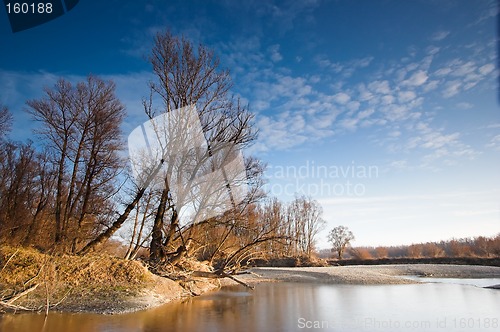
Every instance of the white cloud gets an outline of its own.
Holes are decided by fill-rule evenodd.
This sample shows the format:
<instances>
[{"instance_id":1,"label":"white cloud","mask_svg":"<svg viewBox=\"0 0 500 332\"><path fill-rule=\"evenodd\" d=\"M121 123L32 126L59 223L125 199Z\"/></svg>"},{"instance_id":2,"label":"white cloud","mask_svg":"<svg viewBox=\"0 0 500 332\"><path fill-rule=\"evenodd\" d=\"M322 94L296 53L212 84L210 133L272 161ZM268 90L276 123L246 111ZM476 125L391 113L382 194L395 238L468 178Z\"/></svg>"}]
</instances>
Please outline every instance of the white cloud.
<instances>
[{"instance_id":1,"label":"white cloud","mask_svg":"<svg viewBox=\"0 0 500 332\"><path fill-rule=\"evenodd\" d=\"M428 76L426 72L422 70L420 70L411 75L410 78L402 82L403 85L408 86L420 86L424 84L428 79Z\"/></svg>"},{"instance_id":2,"label":"white cloud","mask_svg":"<svg viewBox=\"0 0 500 332\"><path fill-rule=\"evenodd\" d=\"M398 98L399 102L404 103L408 102L416 98L416 94L414 91L410 91L408 90L406 91L402 91L398 92Z\"/></svg>"},{"instance_id":3,"label":"white cloud","mask_svg":"<svg viewBox=\"0 0 500 332\"><path fill-rule=\"evenodd\" d=\"M431 80L433 81L428 81L428 82L423 88L424 92L428 92L436 89L439 85L439 81L437 80Z\"/></svg>"},{"instance_id":4,"label":"white cloud","mask_svg":"<svg viewBox=\"0 0 500 332\"><path fill-rule=\"evenodd\" d=\"M407 73L408 72L409 72L417 69L420 65L420 64L416 62L413 62L409 64L405 67Z\"/></svg>"},{"instance_id":5,"label":"white cloud","mask_svg":"<svg viewBox=\"0 0 500 332\"><path fill-rule=\"evenodd\" d=\"M398 160L391 162L389 165L390 168L401 169L406 169L408 166L408 161L406 160Z\"/></svg>"},{"instance_id":6,"label":"white cloud","mask_svg":"<svg viewBox=\"0 0 500 332\"><path fill-rule=\"evenodd\" d=\"M368 89L372 91L373 92L381 94L390 94L391 92L391 88L390 90L389 82L386 80L382 80L384 81L375 81L368 84Z\"/></svg>"},{"instance_id":7,"label":"white cloud","mask_svg":"<svg viewBox=\"0 0 500 332\"><path fill-rule=\"evenodd\" d=\"M279 51L280 47L280 45L278 44L276 44L269 47L268 50L270 54L271 60L274 62L278 62L282 60L283 58Z\"/></svg>"},{"instance_id":8,"label":"white cloud","mask_svg":"<svg viewBox=\"0 0 500 332\"><path fill-rule=\"evenodd\" d=\"M486 20L487 20L498 15L499 15L500 9L495 1L491 1L489 4L489 8L485 9L477 20L469 25L470 26L474 26L479 24Z\"/></svg>"},{"instance_id":9,"label":"white cloud","mask_svg":"<svg viewBox=\"0 0 500 332\"><path fill-rule=\"evenodd\" d=\"M340 123L341 127L342 127L349 130L355 130L359 121L359 119L353 118L349 118L347 119L343 119Z\"/></svg>"},{"instance_id":10,"label":"white cloud","mask_svg":"<svg viewBox=\"0 0 500 332\"><path fill-rule=\"evenodd\" d=\"M346 106L348 110L353 111L357 111L360 107L361 103L357 101L350 101Z\"/></svg>"},{"instance_id":11,"label":"white cloud","mask_svg":"<svg viewBox=\"0 0 500 332\"><path fill-rule=\"evenodd\" d=\"M364 119L368 117L374 113L375 113L375 110L372 108L368 108L370 109L367 109L358 113L357 118L360 119Z\"/></svg>"},{"instance_id":12,"label":"white cloud","mask_svg":"<svg viewBox=\"0 0 500 332\"><path fill-rule=\"evenodd\" d=\"M374 58L372 57L368 57L356 59L351 60L344 63L333 62L325 55L319 55L314 58L314 61L322 68L329 69L338 74L346 78L351 77L357 69L368 67Z\"/></svg>"},{"instance_id":13,"label":"white cloud","mask_svg":"<svg viewBox=\"0 0 500 332\"><path fill-rule=\"evenodd\" d=\"M279 150L283 150L303 143L307 140L307 136L302 133L305 123L304 119L299 116L296 116L288 118L284 117L277 119L265 116L260 116L256 124L260 132L260 136L264 137L264 140L259 140L253 148L260 151Z\"/></svg>"},{"instance_id":14,"label":"white cloud","mask_svg":"<svg viewBox=\"0 0 500 332\"><path fill-rule=\"evenodd\" d=\"M487 75L494 71L495 67L494 63L488 63L480 65L475 61L467 61L466 58L456 58L447 62L445 66L441 67L431 74L431 78L438 78L433 80L432 80L424 86L424 91L427 92L436 88L439 84L443 84L442 96L445 98L449 98L454 96L465 90L470 90L489 77ZM445 80L451 77L455 78L451 80Z\"/></svg>"},{"instance_id":15,"label":"white cloud","mask_svg":"<svg viewBox=\"0 0 500 332\"><path fill-rule=\"evenodd\" d=\"M473 81L475 82L471 82L467 83L463 86L464 90L468 90L474 87L478 84L478 81Z\"/></svg>"},{"instance_id":16,"label":"white cloud","mask_svg":"<svg viewBox=\"0 0 500 332\"><path fill-rule=\"evenodd\" d=\"M309 78L309 82L313 84L318 83L321 81L321 77L318 75L314 75Z\"/></svg>"},{"instance_id":17,"label":"white cloud","mask_svg":"<svg viewBox=\"0 0 500 332\"><path fill-rule=\"evenodd\" d=\"M458 80L455 80L447 82L443 91L442 94L444 98L449 98L459 93L460 89L462 86L462 82Z\"/></svg>"},{"instance_id":18,"label":"white cloud","mask_svg":"<svg viewBox=\"0 0 500 332\"><path fill-rule=\"evenodd\" d=\"M351 65L355 67L358 67L363 68L369 66L371 62L372 62L374 58L372 57L364 57L366 58L358 59L353 60Z\"/></svg>"},{"instance_id":19,"label":"white cloud","mask_svg":"<svg viewBox=\"0 0 500 332\"><path fill-rule=\"evenodd\" d=\"M358 85L359 97L357 98L361 101L368 101L374 98L374 96L366 87L363 83L362 83Z\"/></svg>"},{"instance_id":20,"label":"white cloud","mask_svg":"<svg viewBox=\"0 0 500 332\"><path fill-rule=\"evenodd\" d=\"M433 55L437 54L440 50L440 48L435 46L429 46L426 50L427 54L432 55Z\"/></svg>"},{"instance_id":21,"label":"white cloud","mask_svg":"<svg viewBox=\"0 0 500 332\"><path fill-rule=\"evenodd\" d=\"M440 48L430 45L421 49L412 49L413 55L399 62L377 67L382 69L365 74L363 69L373 64L375 59L368 57L339 62L327 55L313 57L318 69L304 78L293 76L293 68L278 68L275 63L267 64L263 59L256 57L263 68L273 68L260 77L256 74L247 81L250 93L263 102L267 102L269 120L258 125L264 128L261 133L262 148L270 150L295 147L303 143L335 135L349 135L349 131L368 130L375 137L372 141L386 149L399 153L413 151L417 157L411 160L416 163L421 162L421 166L431 168L432 164L452 163L458 159L474 156L477 152L463 142L464 138L459 132L436 127L434 119L441 106L439 97L450 98L465 90L473 88L494 70L494 66L484 62L487 57L472 58L466 55L446 61L449 48L444 45ZM449 31L440 31L433 36L441 41L449 36ZM472 104L455 102L456 109L468 109ZM301 114L303 118L293 120L295 114ZM358 75L353 77L355 71ZM278 114L288 115L283 117Z\"/></svg>"},{"instance_id":22,"label":"white cloud","mask_svg":"<svg viewBox=\"0 0 500 332\"><path fill-rule=\"evenodd\" d=\"M427 134L422 137L423 141L424 142L420 145L424 148L431 149L437 149L441 148L446 145L457 142L460 135L456 133L445 135L435 131L434 131ZM443 153L444 149L439 153Z\"/></svg>"},{"instance_id":23,"label":"white cloud","mask_svg":"<svg viewBox=\"0 0 500 332\"><path fill-rule=\"evenodd\" d=\"M410 109L405 105L396 104L392 104L388 106L381 109L386 119L392 122L397 121L403 121L409 119Z\"/></svg>"},{"instance_id":24,"label":"white cloud","mask_svg":"<svg viewBox=\"0 0 500 332\"><path fill-rule=\"evenodd\" d=\"M350 100L351 99L350 96L345 93L341 92L339 93L338 93L333 96L333 100L338 103L343 105L347 104Z\"/></svg>"},{"instance_id":25,"label":"white cloud","mask_svg":"<svg viewBox=\"0 0 500 332\"><path fill-rule=\"evenodd\" d=\"M382 96L381 100L383 104L388 105L394 103L395 99L395 97L391 95L384 95L386 96Z\"/></svg>"},{"instance_id":26,"label":"white cloud","mask_svg":"<svg viewBox=\"0 0 500 332\"><path fill-rule=\"evenodd\" d=\"M491 138L489 143L485 145L487 146L485 147L498 151L500 151L500 135L497 135L492 138Z\"/></svg>"},{"instance_id":27,"label":"white cloud","mask_svg":"<svg viewBox=\"0 0 500 332\"><path fill-rule=\"evenodd\" d=\"M481 75L486 75L492 72L495 68L495 67L492 63L481 66L478 70Z\"/></svg>"},{"instance_id":28,"label":"white cloud","mask_svg":"<svg viewBox=\"0 0 500 332\"><path fill-rule=\"evenodd\" d=\"M464 63L461 61L457 63L457 64L451 73L452 76L461 77L474 72L477 68L475 62L471 61Z\"/></svg>"},{"instance_id":29,"label":"white cloud","mask_svg":"<svg viewBox=\"0 0 500 332\"><path fill-rule=\"evenodd\" d=\"M431 40L436 41L440 41L445 39L450 33L450 31L442 30L436 32L431 36Z\"/></svg>"},{"instance_id":30,"label":"white cloud","mask_svg":"<svg viewBox=\"0 0 500 332\"><path fill-rule=\"evenodd\" d=\"M443 67L434 72L434 75L439 76L445 76L452 72L452 69L449 67Z\"/></svg>"}]
</instances>

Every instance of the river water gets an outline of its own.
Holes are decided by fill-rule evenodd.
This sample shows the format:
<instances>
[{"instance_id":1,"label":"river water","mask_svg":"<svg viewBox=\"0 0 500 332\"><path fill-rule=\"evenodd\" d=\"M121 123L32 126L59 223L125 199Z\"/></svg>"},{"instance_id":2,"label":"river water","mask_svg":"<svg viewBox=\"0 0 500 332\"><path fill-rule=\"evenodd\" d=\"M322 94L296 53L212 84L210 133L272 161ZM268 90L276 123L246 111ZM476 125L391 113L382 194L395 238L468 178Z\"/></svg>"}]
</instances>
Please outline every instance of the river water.
<instances>
[{"instance_id":1,"label":"river water","mask_svg":"<svg viewBox=\"0 0 500 332\"><path fill-rule=\"evenodd\" d=\"M157 308L140 312L118 315L51 313L45 321L44 315L32 314L0 315L0 332L35 331L66 332L73 331L116 332L205 331L392 331L500 331L500 290L484 289L471 282L456 282L451 278L436 283L401 285L333 285L298 283L271 283L259 284L253 292L239 286L230 287L179 303L167 304ZM475 284L500 284L500 279L485 279Z\"/></svg>"}]
</instances>

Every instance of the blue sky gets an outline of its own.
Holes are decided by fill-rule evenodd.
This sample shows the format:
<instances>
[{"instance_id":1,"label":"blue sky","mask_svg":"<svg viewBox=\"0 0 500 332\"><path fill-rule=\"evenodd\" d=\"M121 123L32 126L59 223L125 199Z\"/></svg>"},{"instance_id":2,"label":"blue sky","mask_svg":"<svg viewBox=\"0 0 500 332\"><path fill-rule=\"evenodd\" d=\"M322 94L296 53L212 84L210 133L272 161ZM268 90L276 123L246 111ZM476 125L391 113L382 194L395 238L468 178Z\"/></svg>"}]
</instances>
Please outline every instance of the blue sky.
<instances>
[{"instance_id":1,"label":"blue sky","mask_svg":"<svg viewBox=\"0 0 500 332\"><path fill-rule=\"evenodd\" d=\"M152 79L150 66L145 60L155 33L166 28L213 48L220 57L223 66L229 68L235 84L233 92L249 103L260 135L255 145L247 152L267 162L268 191L286 201L293 199L295 192L313 197L322 204L327 227L319 236L319 247L327 247L326 232L339 224L348 226L356 236L355 245L393 245L479 235L493 235L500 232L500 126L498 75L498 7L495 1L478 0L402 1L363 0L347 1L102 1L82 0L73 10L46 24L18 33L12 33L4 10L0 11L0 101L9 107L16 117L11 139L27 140L34 125L23 111L25 100L41 96L43 87L52 85L59 76L76 81L91 73L116 82L118 95L127 108L128 116L122 130L126 135L145 120L140 99L147 95L147 82Z\"/></svg>"}]
</instances>

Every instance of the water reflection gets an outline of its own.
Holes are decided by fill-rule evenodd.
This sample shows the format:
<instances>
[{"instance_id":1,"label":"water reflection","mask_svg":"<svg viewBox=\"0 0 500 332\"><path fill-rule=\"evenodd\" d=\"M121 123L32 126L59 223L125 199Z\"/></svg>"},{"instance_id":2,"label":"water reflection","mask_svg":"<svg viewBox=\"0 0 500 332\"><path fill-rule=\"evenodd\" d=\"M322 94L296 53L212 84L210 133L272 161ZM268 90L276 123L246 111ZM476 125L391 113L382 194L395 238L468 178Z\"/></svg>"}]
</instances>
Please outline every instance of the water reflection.
<instances>
[{"instance_id":1,"label":"water reflection","mask_svg":"<svg viewBox=\"0 0 500 332\"><path fill-rule=\"evenodd\" d=\"M0 316L0 331L115 331L119 332L140 331L287 331L321 330L348 331L458 331L466 329L471 331L496 330L500 323L500 291L455 284L387 285L379 286L331 285L296 283L259 284L253 292L247 292L244 288L234 287L189 300L183 303L173 303L151 310L123 315L107 316L91 314L50 314L45 324L43 315L24 314Z\"/></svg>"},{"instance_id":2,"label":"water reflection","mask_svg":"<svg viewBox=\"0 0 500 332\"><path fill-rule=\"evenodd\" d=\"M475 278L438 278L428 277L410 276L405 277L412 280L416 280L420 282L431 283L442 283L451 284L468 285L480 287L485 287L492 286L500 284L500 278L479 278L481 279Z\"/></svg>"}]
</instances>

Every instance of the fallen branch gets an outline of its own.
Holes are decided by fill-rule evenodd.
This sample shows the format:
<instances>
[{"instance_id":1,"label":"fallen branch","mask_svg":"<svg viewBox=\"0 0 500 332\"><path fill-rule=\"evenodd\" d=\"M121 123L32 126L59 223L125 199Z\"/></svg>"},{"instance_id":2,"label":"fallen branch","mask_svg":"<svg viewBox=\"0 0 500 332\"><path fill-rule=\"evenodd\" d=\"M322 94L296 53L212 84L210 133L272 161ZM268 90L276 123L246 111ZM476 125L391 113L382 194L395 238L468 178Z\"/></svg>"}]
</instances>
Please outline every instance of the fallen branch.
<instances>
[{"instance_id":1,"label":"fallen branch","mask_svg":"<svg viewBox=\"0 0 500 332\"><path fill-rule=\"evenodd\" d=\"M231 275L228 275L224 276L246 287L253 290L255 287L248 284L238 279Z\"/></svg>"},{"instance_id":2,"label":"fallen branch","mask_svg":"<svg viewBox=\"0 0 500 332\"><path fill-rule=\"evenodd\" d=\"M14 256L18 253L19 249L17 249L9 258L0 271L1 274L3 271Z\"/></svg>"},{"instance_id":3,"label":"fallen branch","mask_svg":"<svg viewBox=\"0 0 500 332\"><path fill-rule=\"evenodd\" d=\"M13 304L15 301L33 291L37 288L39 284L35 284L29 288L8 298L9 299L0 301L0 306L13 310L33 311L33 309L27 308L23 306Z\"/></svg>"},{"instance_id":4,"label":"fallen branch","mask_svg":"<svg viewBox=\"0 0 500 332\"><path fill-rule=\"evenodd\" d=\"M194 271L189 275L192 277L212 278L215 279L228 278L248 288L253 290L255 288L254 287L238 279L232 275L227 273L223 271L213 272L198 271ZM238 273L241 274L245 274L243 273Z\"/></svg>"},{"instance_id":5,"label":"fallen branch","mask_svg":"<svg viewBox=\"0 0 500 332\"><path fill-rule=\"evenodd\" d=\"M11 304L1 301L0 302L0 306L7 307L5 308L16 310L33 311L33 309L27 308L19 305L15 305Z\"/></svg>"},{"instance_id":6,"label":"fallen branch","mask_svg":"<svg viewBox=\"0 0 500 332\"><path fill-rule=\"evenodd\" d=\"M5 300L1 302L3 304L12 305L13 302L33 291L40 285L38 284L36 284L25 290L24 291L14 295L5 301Z\"/></svg>"}]
</instances>

